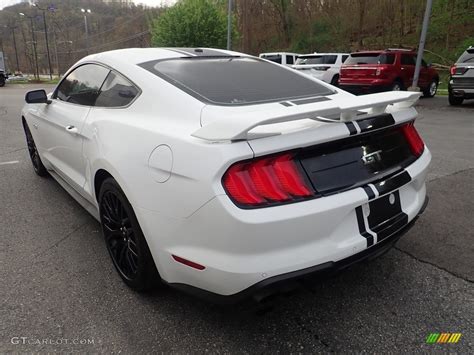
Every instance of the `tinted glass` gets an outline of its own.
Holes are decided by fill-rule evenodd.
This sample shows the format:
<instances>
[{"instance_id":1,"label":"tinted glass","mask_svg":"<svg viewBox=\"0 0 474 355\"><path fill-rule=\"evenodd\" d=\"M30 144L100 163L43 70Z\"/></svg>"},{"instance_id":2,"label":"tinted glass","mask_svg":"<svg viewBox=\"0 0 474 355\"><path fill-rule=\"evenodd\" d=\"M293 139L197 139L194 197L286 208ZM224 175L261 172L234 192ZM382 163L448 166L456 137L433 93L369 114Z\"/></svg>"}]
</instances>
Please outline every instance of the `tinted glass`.
<instances>
[{"instance_id":1,"label":"tinted glass","mask_svg":"<svg viewBox=\"0 0 474 355\"><path fill-rule=\"evenodd\" d=\"M102 66L92 64L88 64L79 67L69 74L61 83L58 88L55 96L60 100L81 105L93 106L97 98L101 86L110 71Z\"/></svg>"},{"instance_id":2,"label":"tinted glass","mask_svg":"<svg viewBox=\"0 0 474 355\"><path fill-rule=\"evenodd\" d=\"M342 58L342 63L346 63L345 62L349 56L350 55L343 55Z\"/></svg>"},{"instance_id":3,"label":"tinted glass","mask_svg":"<svg viewBox=\"0 0 474 355\"><path fill-rule=\"evenodd\" d=\"M416 61L415 56L407 54L402 54L401 60L401 64L404 65L415 65L416 63Z\"/></svg>"},{"instance_id":4,"label":"tinted glass","mask_svg":"<svg viewBox=\"0 0 474 355\"><path fill-rule=\"evenodd\" d=\"M300 65L317 64L335 64L335 63L337 59L337 55L313 55L315 56L310 56L298 57L296 64Z\"/></svg>"},{"instance_id":5,"label":"tinted glass","mask_svg":"<svg viewBox=\"0 0 474 355\"><path fill-rule=\"evenodd\" d=\"M393 64L395 60L395 54L366 53L352 53L349 57L344 64Z\"/></svg>"},{"instance_id":6,"label":"tinted glass","mask_svg":"<svg viewBox=\"0 0 474 355\"><path fill-rule=\"evenodd\" d=\"M282 62L282 56L280 55L263 55L262 58L276 63L281 64Z\"/></svg>"},{"instance_id":7,"label":"tinted glass","mask_svg":"<svg viewBox=\"0 0 474 355\"><path fill-rule=\"evenodd\" d=\"M293 63L294 65L294 57L289 55L287 55L286 58L286 64L292 65Z\"/></svg>"},{"instance_id":8,"label":"tinted glass","mask_svg":"<svg viewBox=\"0 0 474 355\"><path fill-rule=\"evenodd\" d=\"M139 91L135 86L118 74L110 72L107 78L102 86L100 93L95 103L95 106L104 107L119 107L128 105L134 98L138 95Z\"/></svg>"},{"instance_id":9,"label":"tinted glass","mask_svg":"<svg viewBox=\"0 0 474 355\"><path fill-rule=\"evenodd\" d=\"M474 61L474 48L473 48L465 51L458 60L457 63L473 63Z\"/></svg>"},{"instance_id":10,"label":"tinted glass","mask_svg":"<svg viewBox=\"0 0 474 355\"><path fill-rule=\"evenodd\" d=\"M166 80L193 96L201 100L217 104L228 105L241 105L273 101L281 101L295 98L331 94L331 90L299 74L295 71L254 58L238 57L222 57L206 58L192 57L142 63L141 66Z\"/></svg>"}]
</instances>

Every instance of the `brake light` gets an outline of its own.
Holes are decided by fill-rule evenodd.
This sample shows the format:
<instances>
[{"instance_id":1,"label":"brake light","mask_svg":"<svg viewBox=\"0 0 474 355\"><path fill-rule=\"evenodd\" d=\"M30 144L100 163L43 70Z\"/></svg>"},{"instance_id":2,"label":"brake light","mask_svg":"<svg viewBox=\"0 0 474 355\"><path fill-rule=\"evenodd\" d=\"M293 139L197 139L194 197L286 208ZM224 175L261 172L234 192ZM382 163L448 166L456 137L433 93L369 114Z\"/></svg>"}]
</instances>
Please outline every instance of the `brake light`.
<instances>
[{"instance_id":1,"label":"brake light","mask_svg":"<svg viewBox=\"0 0 474 355\"><path fill-rule=\"evenodd\" d=\"M409 145L412 154L418 157L423 153L424 149L424 143L422 139L414 126L413 122L402 126L401 129L402 132Z\"/></svg>"},{"instance_id":2,"label":"brake light","mask_svg":"<svg viewBox=\"0 0 474 355\"><path fill-rule=\"evenodd\" d=\"M308 185L294 160L294 156L291 152L280 155L260 158L249 161L241 162L232 165L223 176L223 185L230 198L240 207L257 207L266 206L295 201L315 196L313 189Z\"/></svg>"},{"instance_id":3,"label":"brake light","mask_svg":"<svg viewBox=\"0 0 474 355\"><path fill-rule=\"evenodd\" d=\"M450 70L450 74L453 75L455 75L456 71L456 66L454 65L452 66L451 66Z\"/></svg>"}]
</instances>

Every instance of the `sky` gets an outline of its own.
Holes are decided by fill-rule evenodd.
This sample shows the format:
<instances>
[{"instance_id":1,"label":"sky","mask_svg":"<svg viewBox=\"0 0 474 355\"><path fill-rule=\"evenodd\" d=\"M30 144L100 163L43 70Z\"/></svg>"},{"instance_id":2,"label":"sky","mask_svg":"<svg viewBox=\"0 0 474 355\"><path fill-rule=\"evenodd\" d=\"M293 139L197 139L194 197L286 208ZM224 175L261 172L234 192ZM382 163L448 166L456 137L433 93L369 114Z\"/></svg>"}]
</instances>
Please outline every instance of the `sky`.
<instances>
[{"instance_id":1,"label":"sky","mask_svg":"<svg viewBox=\"0 0 474 355\"><path fill-rule=\"evenodd\" d=\"M168 4L172 4L176 2L176 0L132 0L137 4L142 4L150 6L157 6L161 4L161 3ZM0 0L0 10L7 6L8 6L21 2L20 0Z\"/></svg>"}]
</instances>

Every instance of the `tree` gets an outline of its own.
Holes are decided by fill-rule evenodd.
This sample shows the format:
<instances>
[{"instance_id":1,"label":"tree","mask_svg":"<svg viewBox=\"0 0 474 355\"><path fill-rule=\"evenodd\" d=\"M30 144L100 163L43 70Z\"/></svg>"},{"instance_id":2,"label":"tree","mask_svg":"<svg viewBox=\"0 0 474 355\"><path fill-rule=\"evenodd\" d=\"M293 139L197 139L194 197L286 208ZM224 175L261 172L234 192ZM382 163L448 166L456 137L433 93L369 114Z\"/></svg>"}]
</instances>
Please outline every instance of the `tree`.
<instances>
[{"instance_id":1,"label":"tree","mask_svg":"<svg viewBox=\"0 0 474 355\"><path fill-rule=\"evenodd\" d=\"M154 46L177 47L206 47L225 48L227 39L227 15L222 7L218 2L209 0L180 0L178 3L171 7L160 16L152 21L152 43Z\"/></svg>"}]
</instances>

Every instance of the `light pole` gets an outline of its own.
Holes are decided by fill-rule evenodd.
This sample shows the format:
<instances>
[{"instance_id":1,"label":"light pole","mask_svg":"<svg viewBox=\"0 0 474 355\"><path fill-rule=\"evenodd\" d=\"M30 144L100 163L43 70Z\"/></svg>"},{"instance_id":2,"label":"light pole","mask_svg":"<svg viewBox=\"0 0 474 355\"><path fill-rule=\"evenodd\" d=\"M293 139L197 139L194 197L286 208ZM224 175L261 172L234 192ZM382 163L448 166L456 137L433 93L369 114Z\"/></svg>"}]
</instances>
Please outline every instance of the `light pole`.
<instances>
[{"instance_id":1,"label":"light pole","mask_svg":"<svg viewBox=\"0 0 474 355\"><path fill-rule=\"evenodd\" d=\"M227 33L227 50L231 50L231 45L232 27L232 0L228 0L228 14Z\"/></svg>"},{"instance_id":2,"label":"light pole","mask_svg":"<svg viewBox=\"0 0 474 355\"><path fill-rule=\"evenodd\" d=\"M427 33L431 11L432 5L432 0L427 0L425 12L422 27L420 38L415 69L413 80L412 87L408 89L419 91L418 84L419 76L421 68L422 60Z\"/></svg>"},{"instance_id":3,"label":"light pole","mask_svg":"<svg viewBox=\"0 0 474 355\"><path fill-rule=\"evenodd\" d=\"M35 75L37 80L39 80L39 72L38 61L36 45L36 41L34 33L34 23L33 21L34 17L23 14L25 13L20 12L19 15L30 19L31 27L32 42L33 46L35 62L35 67L36 71Z\"/></svg>"},{"instance_id":4,"label":"light pole","mask_svg":"<svg viewBox=\"0 0 474 355\"><path fill-rule=\"evenodd\" d=\"M88 29L87 14L90 14L92 10L88 9L81 8L81 11L84 15L85 32L86 46L86 53L88 56L89 52L89 40Z\"/></svg>"},{"instance_id":5,"label":"light pole","mask_svg":"<svg viewBox=\"0 0 474 355\"><path fill-rule=\"evenodd\" d=\"M19 61L17 49L17 47L15 33L16 26L10 26L4 25L4 27L10 29L11 31L14 46L16 63L17 72L20 72Z\"/></svg>"},{"instance_id":6,"label":"light pole","mask_svg":"<svg viewBox=\"0 0 474 355\"><path fill-rule=\"evenodd\" d=\"M45 37L47 53L50 80L52 80L52 72L51 63L49 46L48 37L48 32L46 20L46 16L45 11L46 13L47 8L42 8L37 4L39 3L34 3L33 6L34 6L43 13L43 20L45 33Z\"/></svg>"}]
</instances>

